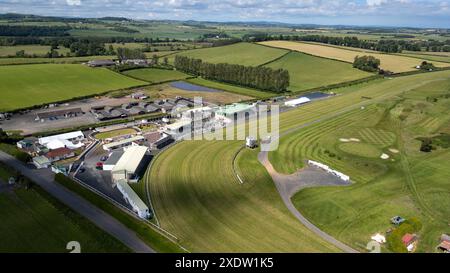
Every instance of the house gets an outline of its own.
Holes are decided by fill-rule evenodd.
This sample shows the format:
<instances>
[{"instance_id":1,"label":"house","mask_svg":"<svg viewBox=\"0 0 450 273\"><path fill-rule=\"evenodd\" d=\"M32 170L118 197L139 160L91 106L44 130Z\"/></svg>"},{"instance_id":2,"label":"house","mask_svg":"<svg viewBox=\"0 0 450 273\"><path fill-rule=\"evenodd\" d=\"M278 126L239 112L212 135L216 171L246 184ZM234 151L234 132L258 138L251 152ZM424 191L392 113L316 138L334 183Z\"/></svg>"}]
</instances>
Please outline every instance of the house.
<instances>
[{"instance_id":1,"label":"house","mask_svg":"<svg viewBox=\"0 0 450 273\"><path fill-rule=\"evenodd\" d=\"M123 60L122 63L125 64L139 66L144 66L142 67L148 66L148 64L147 60L143 59L126 59L128 60Z\"/></svg>"},{"instance_id":2,"label":"house","mask_svg":"<svg viewBox=\"0 0 450 273\"><path fill-rule=\"evenodd\" d=\"M138 92L131 94L131 98L134 99L143 100L148 98L148 96L143 92Z\"/></svg>"},{"instance_id":3,"label":"house","mask_svg":"<svg viewBox=\"0 0 450 273\"><path fill-rule=\"evenodd\" d=\"M117 63L111 60L92 60L87 63L87 65L90 67L102 67L115 66L116 64Z\"/></svg>"},{"instance_id":4,"label":"house","mask_svg":"<svg viewBox=\"0 0 450 273\"><path fill-rule=\"evenodd\" d=\"M46 157L52 162L53 162L66 159L69 158L74 157L75 155L74 151L68 148L62 147L64 148L60 148L53 150L52 150L46 154Z\"/></svg>"},{"instance_id":5,"label":"house","mask_svg":"<svg viewBox=\"0 0 450 273\"><path fill-rule=\"evenodd\" d=\"M446 253L450 253L450 236L446 234L442 234L440 239L441 241L438 247L438 249Z\"/></svg>"},{"instance_id":6,"label":"house","mask_svg":"<svg viewBox=\"0 0 450 273\"><path fill-rule=\"evenodd\" d=\"M36 168L38 169L42 169L50 167L51 163L51 162L47 157L43 156L36 156L38 157L34 157L32 161Z\"/></svg>"},{"instance_id":7,"label":"house","mask_svg":"<svg viewBox=\"0 0 450 273\"><path fill-rule=\"evenodd\" d=\"M45 146L50 150L59 148L66 147L70 149L77 149L84 146L82 142L85 138L84 134L80 131L75 131L77 132L72 132L63 134L39 138L38 141L39 144Z\"/></svg>"},{"instance_id":8,"label":"house","mask_svg":"<svg viewBox=\"0 0 450 273\"><path fill-rule=\"evenodd\" d=\"M391 218L391 223L395 225L399 225L403 223L404 221L405 223L405 219L399 216L393 216L395 217Z\"/></svg>"},{"instance_id":9,"label":"house","mask_svg":"<svg viewBox=\"0 0 450 273\"><path fill-rule=\"evenodd\" d=\"M145 157L148 153L148 148L144 146L132 146L125 149L123 154L111 171L113 183L117 183L117 181L122 180L129 182L138 182L139 178L139 173L142 169Z\"/></svg>"},{"instance_id":10,"label":"house","mask_svg":"<svg viewBox=\"0 0 450 273\"><path fill-rule=\"evenodd\" d=\"M112 150L121 148L129 146L137 145L136 142L140 142L144 140L144 137L142 136L136 136L132 137L115 142L108 143L104 145L103 144L103 149L107 151L111 151Z\"/></svg>"},{"instance_id":11,"label":"house","mask_svg":"<svg viewBox=\"0 0 450 273\"><path fill-rule=\"evenodd\" d=\"M145 219L149 218L150 214L149 210L147 206L139 197L128 184L126 180L119 180L116 184L117 188L122 194L124 198L130 205L140 218Z\"/></svg>"},{"instance_id":12,"label":"house","mask_svg":"<svg viewBox=\"0 0 450 273\"><path fill-rule=\"evenodd\" d=\"M290 100L285 102L285 106L294 107L296 107L302 104L308 103L312 101L309 98L305 97L301 97L296 99Z\"/></svg>"},{"instance_id":13,"label":"house","mask_svg":"<svg viewBox=\"0 0 450 273\"><path fill-rule=\"evenodd\" d=\"M417 241L417 235L415 234L406 233L402 238L402 242L405 246L407 248L408 252L413 252L415 248Z\"/></svg>"}]
</instances>

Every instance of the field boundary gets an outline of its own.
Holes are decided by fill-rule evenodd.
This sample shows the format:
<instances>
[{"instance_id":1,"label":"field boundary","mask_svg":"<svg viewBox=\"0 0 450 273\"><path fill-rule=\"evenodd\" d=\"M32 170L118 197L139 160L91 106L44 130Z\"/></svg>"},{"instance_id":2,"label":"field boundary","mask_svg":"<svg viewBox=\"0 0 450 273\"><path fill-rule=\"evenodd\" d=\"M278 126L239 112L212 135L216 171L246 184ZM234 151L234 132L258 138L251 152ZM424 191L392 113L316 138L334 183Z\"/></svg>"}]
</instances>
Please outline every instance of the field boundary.
<instances>
[{"instance_id":1,"label":"field boundary","mask_svg":"<svg viewBox=\"0 0 450 273\"><path fill-rule=\"evenodd\" d=\"M236 152L233 158L232 163L233 168L233 172L237 178L239 182L241 185L245 183L239 175L236 166L236 160L241 151L247 146L243 145L236 151Z\"/></svg>"}]
</instances>

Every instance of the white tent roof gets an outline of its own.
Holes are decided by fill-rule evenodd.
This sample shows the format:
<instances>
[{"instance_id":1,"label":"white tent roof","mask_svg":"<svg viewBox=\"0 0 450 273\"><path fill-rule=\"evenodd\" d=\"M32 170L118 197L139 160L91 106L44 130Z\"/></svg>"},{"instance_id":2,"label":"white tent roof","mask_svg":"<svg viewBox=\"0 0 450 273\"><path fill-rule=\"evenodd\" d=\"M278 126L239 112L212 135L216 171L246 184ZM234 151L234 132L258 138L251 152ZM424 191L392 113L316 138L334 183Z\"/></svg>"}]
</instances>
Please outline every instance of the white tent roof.
<instances>
[{"instance_id":1,"label":"white tent roof","mask_svg":"<svg viewBox=\"0 0 450 273\"><path fill-rule=\"evenodd\" d=\"M138 167L148 150L148 148L144 146L131 146L127 148L126 148L124 153L112 170L113 174L115 172L120 172L125 171L129 173L135 173Z\"/></svg>"},{"instance_id":2,"label":"white tent roof","mask_svg":"<svg viewBox=\"0 0 450 273\"><path fill-rule=\"evenodd\" d=\"M45 145L50 142L57 140L63 141L66 140L78 138L84 138L84 134L80 131L75 131L77 132L72 132L63 134L50 136L41 138L39 138L38 142L40 143L38 144Z\"/></svg>"},{"instance_id":3,"label":"white tent roof","mask_svg":"<svg viewBox=\"0 0 450 273\"><path fill-rule=\"evenodd\" d=\"M46 147L51 150L60 149L58 148L63 148L65 147L65 143L62 141L58 139L54 139L56 140L51 140L50 142L46 143Z\"/></svg>"},{"instance_id":4,"label":"white tent roof","mask_svg":"<svg viewBox=\"0 0 450 273\"><path fill-rule=\"evenodd\" d=\"M309 98L305 97L300 97L300 98L292 100L287 101L286 100L285 105L293 106L301 104L310 102L311 100Z\"/></svg>"}]
</instances>

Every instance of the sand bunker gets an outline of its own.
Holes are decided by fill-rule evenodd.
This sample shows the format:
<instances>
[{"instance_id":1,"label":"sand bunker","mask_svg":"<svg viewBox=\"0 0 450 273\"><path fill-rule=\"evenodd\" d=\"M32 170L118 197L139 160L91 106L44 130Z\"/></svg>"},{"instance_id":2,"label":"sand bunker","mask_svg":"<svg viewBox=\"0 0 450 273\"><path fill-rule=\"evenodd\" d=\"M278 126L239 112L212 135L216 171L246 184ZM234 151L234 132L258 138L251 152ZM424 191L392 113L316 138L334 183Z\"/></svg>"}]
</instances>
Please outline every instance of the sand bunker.
<instances>
[{"instance_id":1,"label":"sand bunker","mask_svg":"<svg viewBox=\"0 0 450 273\"><path fill-rule=\"evenodd\" d=\"M380 158L385 160L390 158L390 156L384 153L380 156Z\"/></svg>"},{"instance_id":2,"label":"sand bunker","mask_svg":"<svg viewBox=\"0 0 450 273\"><path fill-rule=\"evenodd\" d=\"M399 153L399 150L391 148L388 150L393 153Z\"/></svg>"},{"instance_id":3,"label":"sand bunker","mask_svg":"<svg viewBox=\"0 0 450 273\"><path fill-rule=\"evenodd\" d=\"M350 142L350 140L345 138L340 138L339 140L342 142Z\"/></svg>"},{"instance_id":4,"label":"sand bunker","mask_svg":"<svg viewBox=\"0 0 450 273\"><path fill-rule=\"evenodd\" d=\"M348 138L350 139L344 138L343 138L338 139L342 142L360 142L360 139L354 138Z\"/></svg>"},{"instance_id":5,"label":"sand bunker","mask_svg":"<svg viewBox=\"0 0 450 273\"><path fill-rule=\"evenodd\" d=\"M357 138L350 138L349 140L353 142L360 142L361 140Z\"/></svg>"}]
</instances>

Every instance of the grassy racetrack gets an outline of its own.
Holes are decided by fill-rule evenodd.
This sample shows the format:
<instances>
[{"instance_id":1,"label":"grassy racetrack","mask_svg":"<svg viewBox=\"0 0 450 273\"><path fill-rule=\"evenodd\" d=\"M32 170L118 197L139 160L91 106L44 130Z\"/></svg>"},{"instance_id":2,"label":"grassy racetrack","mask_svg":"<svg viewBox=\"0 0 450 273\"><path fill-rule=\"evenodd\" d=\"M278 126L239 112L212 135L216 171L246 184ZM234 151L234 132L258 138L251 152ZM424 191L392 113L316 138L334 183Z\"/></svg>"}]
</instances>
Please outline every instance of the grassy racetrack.
<instances>
[{"instance_id":1,"label":"grassy racetrack","mask_svg":"<svg viewBox=\"0 0 450 273\"><path fill-rule=\"evenodd\" d=\"M289 90L296 91L305 90L317 87L348 81L356 80L362 78L371 76L372 74L353 68L350 64L309 55L298 52L292 52L282 58L266 66L277 69L281 68L289 70L290 76L290 83Z\"/></svg>"},{"instance_id":2,"label":"grassy racetrack","mask_svg":"<svg viewBox=\"0 0 450 273\"><path fill-rule=\"evenodd\" d=\"M201 49L191 50L180 53L176 55L186 56L193 58L201 59L206 62L213 63L223 63L238 64L248 66L257 66L278 58L287 53L287 51L283 49L277 49L249 43L238 43L233 45ZM174 55L171 55L170 58L173 62Z\"/></svg>"},{"instance_id":3,"label":"grassy racetrack","mask_svg":"<svg viewBox=\"0 0 450 273\"><path fill-rule=\"evenodd\" d=\"M44 64L41 65L0 66L0 79L1 83L0 90L1 97L0 104L0 111L7 111L58 101L101 93L111 90L126 88L148 84L145 82L126 77L105 69L95 69L80 65L64 65Z\"/></svg>"},{"instance_id":4,"label":"grassy racetrack","mask_svg":"<svg viewBox=\"0 0 450 273\"><path fill-rule=\"evenodd\" d=\"M380 59L381 63L380 67L386 70L398 73L401 72L411 71L415 70L415 67L425 60L403 56L377 53L370 53L364 52L364 53L353 50L348 50L331 46L287 41L267 41L260 44L281 48L293 50L327 58L345 61L346 62L353 63L355 56L370 55ZM450 66L448 63L432 62L437 67L446 67Z\"/></svg>"},{"instance_id":5,"label":"grassy racetrack","mask_svg":"<svg viewBox=\"0 0 450 273\"><path fill-rule=\"evenodd\" d=\"M202 141L189 141L177 145L164 152L154 163L150 176L150 187L151 197L161 226L176 235L184 247L193 252L284 252L322 252L337 251L326 243L315 237L291 216L280 199L270 178L257 160L255 151L244 151L238 158L238 163L242 168L254 170L244 176L245 182L242 186L234 175L231 163L235 154L242 145L242 141L216 141L212 142Z\"/></svg>"},{"instance_id":6,"label":"grassy racetrack","mask_svg":"<svg viewBox=\"0 0 450 273\"><path fill-rule=\"evenodd\" d=\"M125 75L145 81L152 83L156 83L165 82L173 80L180 80L185 79L189 77L189 75L178 71L161 69L149 68L142 69L136 69L123 72Z\"/></svg>"}]
</instances>

